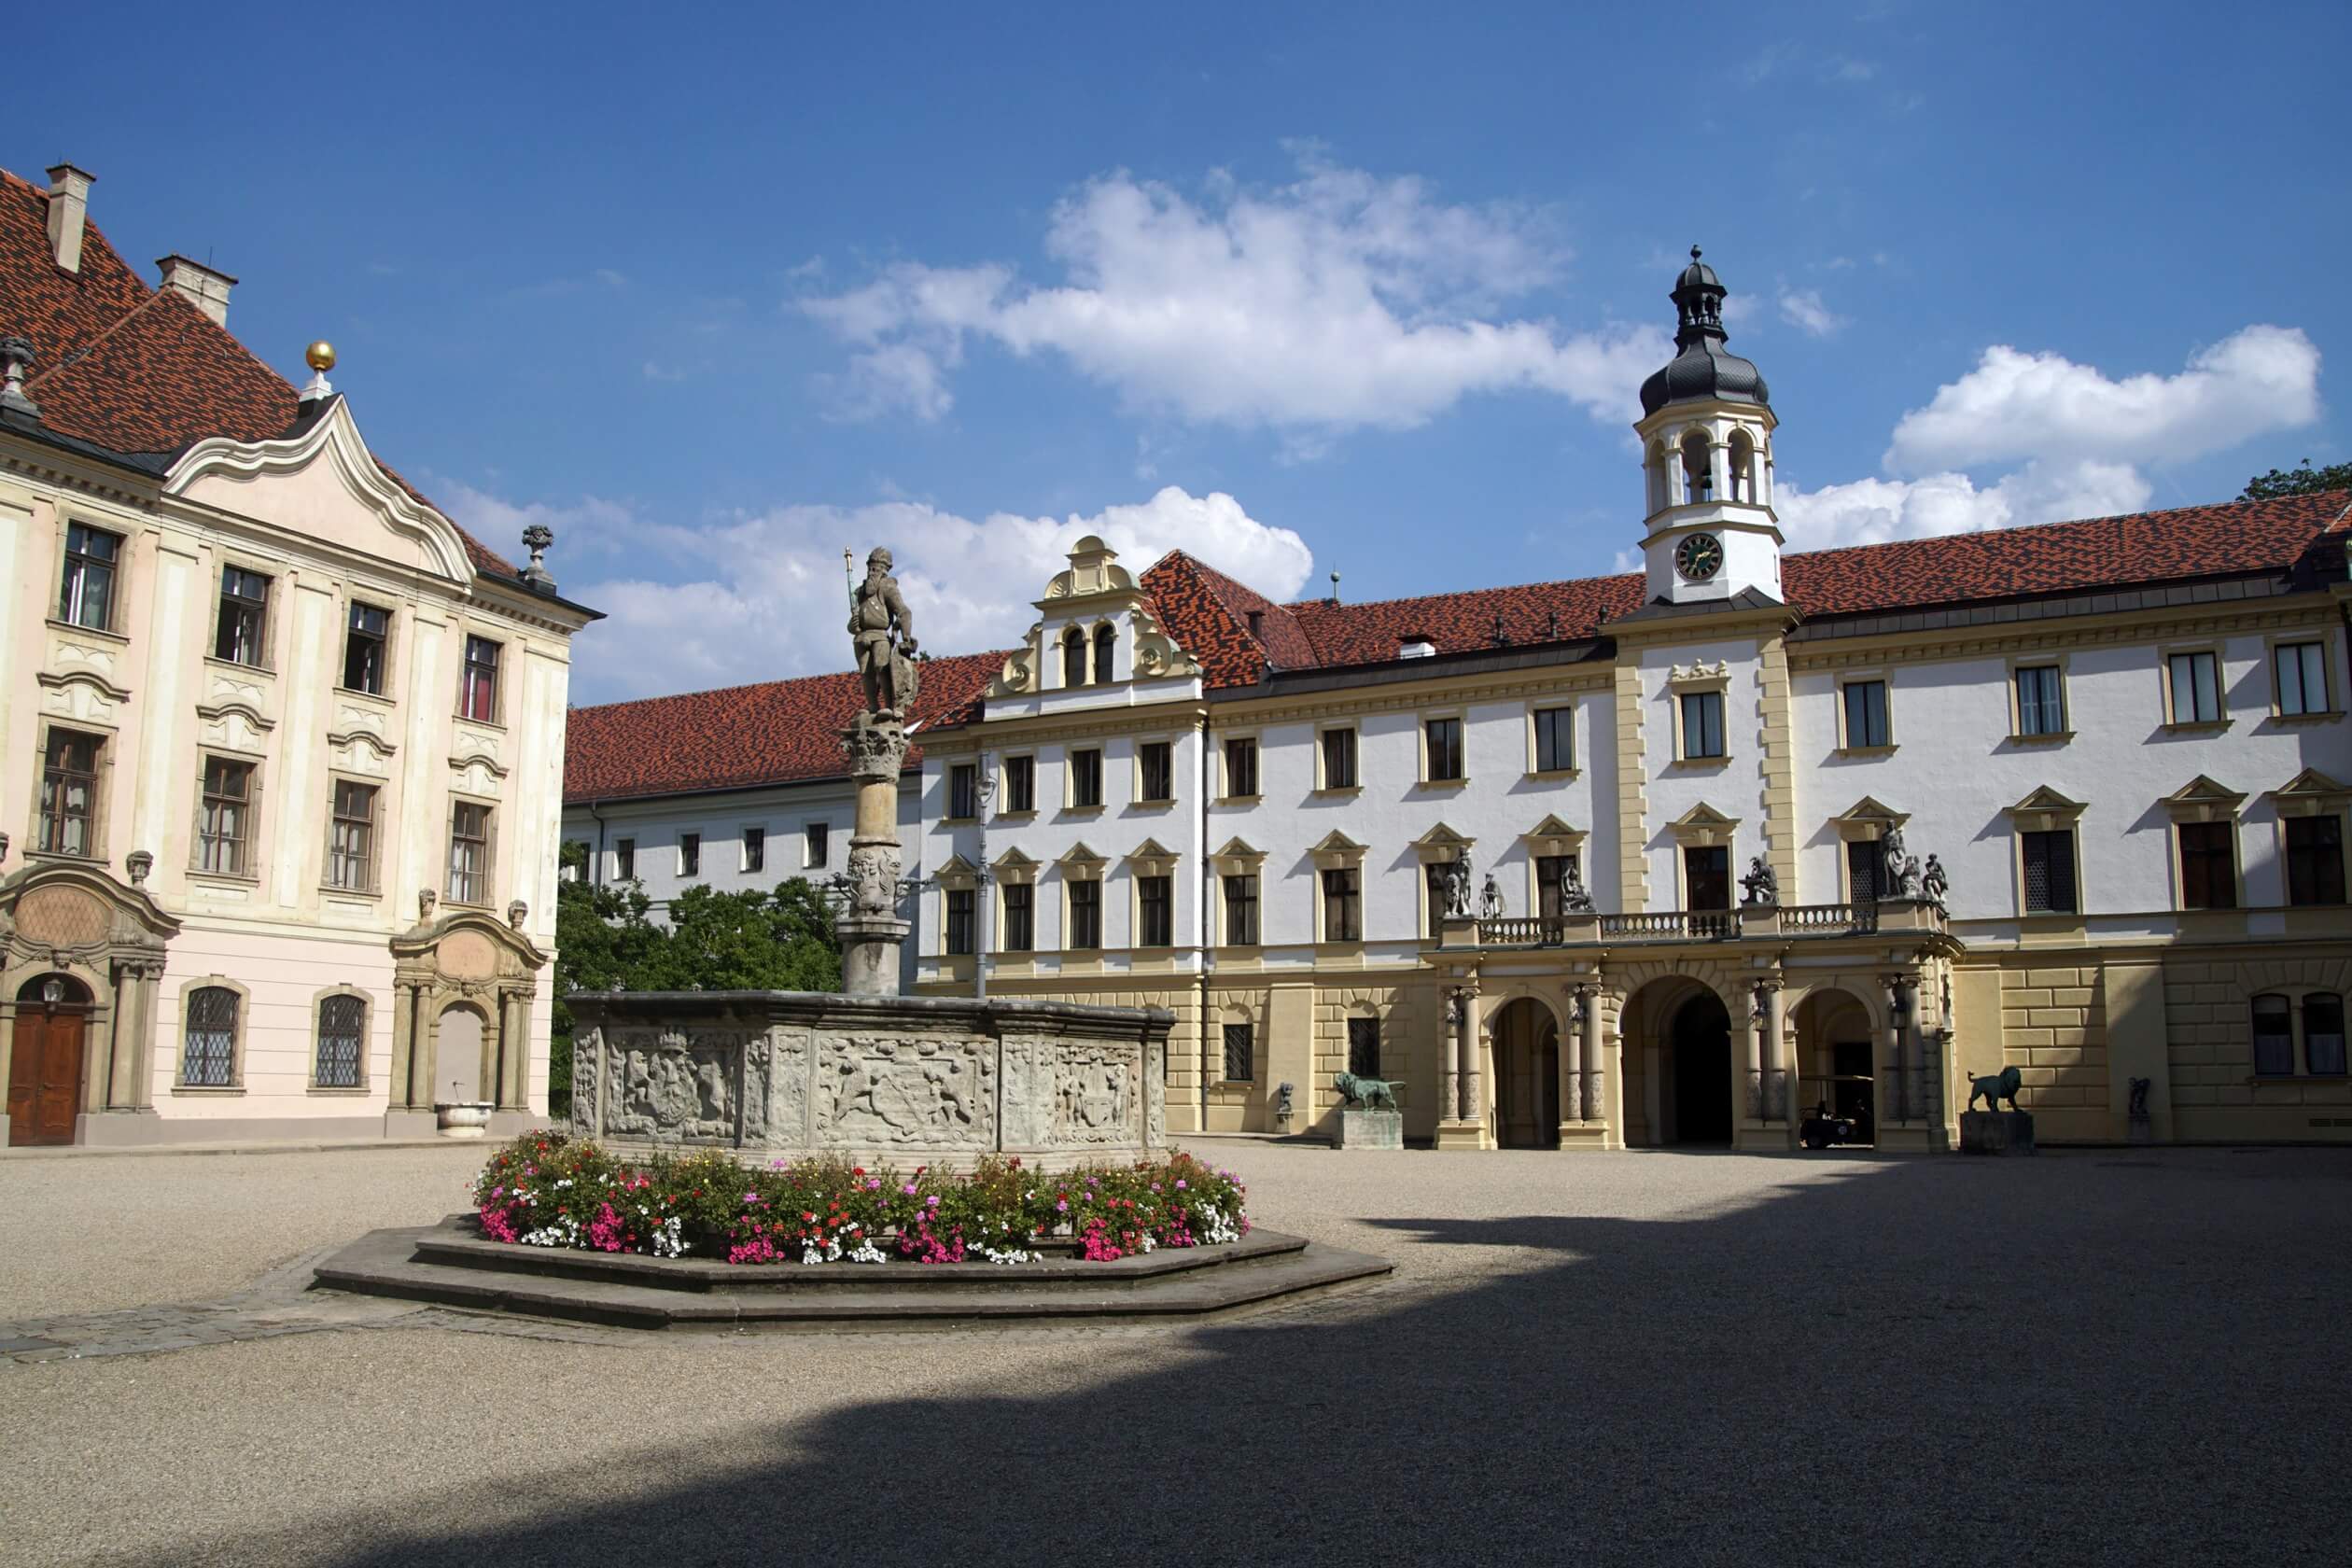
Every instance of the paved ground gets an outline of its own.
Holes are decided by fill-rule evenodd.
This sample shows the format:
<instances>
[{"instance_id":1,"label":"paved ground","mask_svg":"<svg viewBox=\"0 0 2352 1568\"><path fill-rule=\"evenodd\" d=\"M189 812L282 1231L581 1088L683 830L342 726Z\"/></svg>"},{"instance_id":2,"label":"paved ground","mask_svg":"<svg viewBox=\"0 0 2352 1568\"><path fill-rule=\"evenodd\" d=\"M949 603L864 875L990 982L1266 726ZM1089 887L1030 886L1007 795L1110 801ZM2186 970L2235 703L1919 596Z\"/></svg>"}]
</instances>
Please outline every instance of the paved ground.
<instances>
[{"instance_id":1,"label":"paved ground","mask_svg":"<svg viewBox=\"0 0 2352 1568\"><path fill-rule=\"evenodd\" d=\"M0 1365L0 1562L441 1564L839 1562L1551 1561L2340 1561L2352 1241L2352 1154L2289 1150L2047 1153L2030 1162L1649 1154L1617 1156L1379 1155L1220 1144L1208 1152L1247 1175L1266 1223L1398 1259L1393 1283L1240 1322L1202 1326L805 1337L643 1336L492 1324L424 1309L293 1296L291 1264L361 1229L444 1212L474 1151L0 1163L0 1340L37 1323L62 1336L49 1359ZM126 1309L208 1295L219 1343L134 1354L141 1343L195 1337L169 1311Z\"/></svg>"}]
</instances>

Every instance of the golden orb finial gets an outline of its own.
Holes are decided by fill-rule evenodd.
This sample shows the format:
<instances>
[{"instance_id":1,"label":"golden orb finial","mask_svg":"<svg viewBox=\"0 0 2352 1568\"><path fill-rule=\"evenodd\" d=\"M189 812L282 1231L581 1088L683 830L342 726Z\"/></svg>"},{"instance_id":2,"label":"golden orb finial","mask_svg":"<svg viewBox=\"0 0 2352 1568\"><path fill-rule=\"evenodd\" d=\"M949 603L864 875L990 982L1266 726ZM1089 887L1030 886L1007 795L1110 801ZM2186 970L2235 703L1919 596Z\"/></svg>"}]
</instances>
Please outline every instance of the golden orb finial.
<instances>
[{"instance_id":1,"label":"golden orb finial","mask_svg":"<svg viewBox=\"0 0 2352 1568\"><path fill-rule=\"evenodd\" d=\"M315 371L322 373L334 368L336 361L336 354L331 343L320 339L309 344L304 353L305 362Z\"/></svg>"}]
</instances>

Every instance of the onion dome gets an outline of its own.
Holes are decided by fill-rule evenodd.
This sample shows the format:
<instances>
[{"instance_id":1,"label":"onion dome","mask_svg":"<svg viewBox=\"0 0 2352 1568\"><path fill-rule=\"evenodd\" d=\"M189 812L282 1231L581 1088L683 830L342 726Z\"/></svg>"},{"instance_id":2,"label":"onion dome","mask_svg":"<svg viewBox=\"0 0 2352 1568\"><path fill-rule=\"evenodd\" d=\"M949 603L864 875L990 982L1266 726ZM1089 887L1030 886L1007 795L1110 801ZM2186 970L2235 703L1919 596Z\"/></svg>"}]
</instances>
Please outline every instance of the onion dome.
<instances>
[{"instance_id":1,"label":"onion dome","mask_svg":"<svg viewBox=\"0 0 2352 1568\"><path fill-rule=\"evenodd\" d=\"M1727 291L1713 269L1702 263L1700 247L1691 247L1691 262L1678 277L1671 295L1678 309L1677 357L1644 382L1640 396L1645 416L1672 403L1710 399L1769 405L1769 390L1764 378L1753 362L1727 352L1720 311Z\"/></svg>"}]
</instances>

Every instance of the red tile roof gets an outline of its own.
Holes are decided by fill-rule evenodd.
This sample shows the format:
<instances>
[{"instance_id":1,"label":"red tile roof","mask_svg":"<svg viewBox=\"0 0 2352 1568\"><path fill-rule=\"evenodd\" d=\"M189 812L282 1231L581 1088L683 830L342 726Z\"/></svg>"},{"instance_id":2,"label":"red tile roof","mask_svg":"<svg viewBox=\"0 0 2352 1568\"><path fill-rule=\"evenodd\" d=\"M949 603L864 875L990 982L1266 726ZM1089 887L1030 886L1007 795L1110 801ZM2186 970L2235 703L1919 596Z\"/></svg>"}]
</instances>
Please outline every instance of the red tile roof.
<instances>
[{"instance_id":1,"label":"red tile roof","mask_svg":"<svg viewBox=\"0 0 2352 1568\"><path fill-rule=\"evenodd\" d=\"M563 788L567 803L745 788L845 776L847 762L838 738L861 701L860 680L853 671L574 709L568 716ZM926 663L913 719L924 727L944 726L976 717L978 698L1008 656L1001 651L931 659Z\"/></svg>"},{"instance_id":2,"label":"red tile roof","mask_svg":"<svg viewBox=\"0 0 2352 1568\"><path fill-rule=\"evenodd\" d=\"M2293 572L2307 582L2341 574L2352 491L2264 501L2238 502L1791 554L1783 559L1784 585L1790 604L1809 618L1875 613L2033 595L2265 572ZM1265 663L1281 669L1336 668L1394 661L1407 640L1427 639L1440 654L1495 648L1498 615L1504 642L1513 645L1588 638L1642 606L1643 576L1628 574L1350 604L1317 599L1278 607L1179 551L1163 557L1143 577L1165 611L1164 629L1202 661L1210 687L1253 683ZM1245 611L1260 609L1262 637L1248 636Z\"/></svg>"},{"instance_id":3,"label":"red tile roof","mask_svg":"<svg viewBox=\"0 0 2352 1568\"><path fill-rule=\"evenodd\" d=\"M47 231L48 191L0 169L0 334L29 338L36 357L25 389L38 405L43 428L120 454L174 454L215 435L253 442L282 437L295 422L300 406L293 387L175 289L152 288L123 260L96 224L88 222L77 273L58 268ZM477 570L513 578L514 566L459 529ZM385 466L387 475L427 507L433 504Z\"/></svg>"}]
</instances>

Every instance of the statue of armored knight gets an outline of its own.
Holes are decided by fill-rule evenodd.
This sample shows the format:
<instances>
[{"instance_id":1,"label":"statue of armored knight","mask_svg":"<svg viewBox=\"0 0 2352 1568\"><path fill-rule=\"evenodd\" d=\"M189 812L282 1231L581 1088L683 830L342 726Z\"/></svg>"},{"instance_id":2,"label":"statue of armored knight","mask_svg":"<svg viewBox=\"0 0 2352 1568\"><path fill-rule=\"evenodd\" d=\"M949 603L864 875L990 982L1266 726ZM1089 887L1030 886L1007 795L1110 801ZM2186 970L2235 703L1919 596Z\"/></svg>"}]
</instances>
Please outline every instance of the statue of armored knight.
<instances>
[{"instance_id":1,"label":"statue of armored knight","mask_svg":"<svg viewBox=\"0 0 2352 1568\"><path fill-rule=\"evenodd\" d=\"M853 638L863 688L865 711L903 716L915 701L919 681L913 618L891 572L893 559L888 548L877 547L869 553L865 580L852 588L848 630Z\"/></svg>"}]
</instances>

